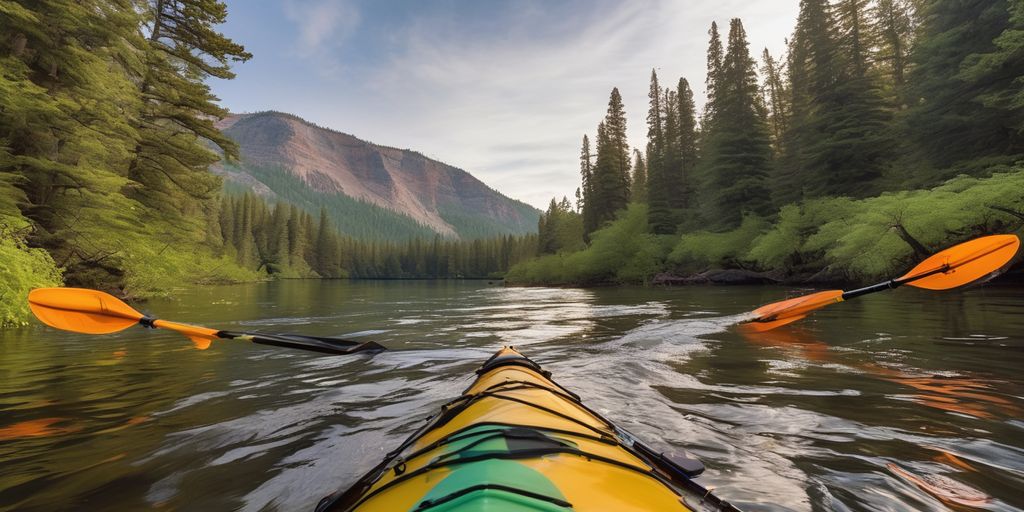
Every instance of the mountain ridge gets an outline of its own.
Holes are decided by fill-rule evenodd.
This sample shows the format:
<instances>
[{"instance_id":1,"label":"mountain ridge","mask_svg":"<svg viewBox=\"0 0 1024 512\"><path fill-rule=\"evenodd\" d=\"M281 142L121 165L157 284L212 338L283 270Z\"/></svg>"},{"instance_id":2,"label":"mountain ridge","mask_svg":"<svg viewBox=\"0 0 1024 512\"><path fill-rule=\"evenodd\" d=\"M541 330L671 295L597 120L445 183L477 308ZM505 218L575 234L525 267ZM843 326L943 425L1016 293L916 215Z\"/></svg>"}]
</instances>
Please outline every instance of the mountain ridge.
<instances>
[{"instance_id":1,"label":"mountain ridge","mask_svg":"<svg viewBox=\"0 0 1024 512\"><path fill-rule=\"evenodd\" d=\"M456 238L478 238L503 234L520 234L534 232L540 212L536 208L501 194L463 169L432 159L417 151L373 143L336 129L319 126L293 114L275 111L231 114L217 123L219 129L239 144L241 158L238 163L218 165L214 170L238 186L249 188L262 195L302 195L306 203L336 203L340 196L404 216L442 236ZM283 187L304 186L314 193L279 190ZM301 186L286 177L276 176L275 172L289 174L299 179ZM388 215L373 215L381 223Z\"/></svg>"}]
</instances>

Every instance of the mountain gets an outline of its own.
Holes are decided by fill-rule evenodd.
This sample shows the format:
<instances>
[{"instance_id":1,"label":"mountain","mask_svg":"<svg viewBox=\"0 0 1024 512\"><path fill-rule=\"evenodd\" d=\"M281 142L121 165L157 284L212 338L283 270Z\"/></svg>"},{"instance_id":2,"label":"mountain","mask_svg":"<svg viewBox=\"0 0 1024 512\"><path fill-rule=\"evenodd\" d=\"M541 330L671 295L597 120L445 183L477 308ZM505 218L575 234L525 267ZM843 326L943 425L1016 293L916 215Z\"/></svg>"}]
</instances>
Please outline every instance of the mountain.
<instances>
[{"instance_id":1,"label":"mountain","mask_svg":"<svg viewBox=\"0 0 1024 512\"><path fill-rule=\"evenodd\" d=\"M343 233L356 237L397 240L412 237L441 235L447 237L467 239L535 232L540 211L526 204L504 196L463 170L429 158L417 152L373 144L348 134L317 126L293 115L271 111L259 113L230 115L219 122L217 127L240 145L240 162L219 165L213 170L226 178L225 188L230 191L248 190L267 197L286 201L315 212L323 206Z\"/></svg>"}]
</instances>

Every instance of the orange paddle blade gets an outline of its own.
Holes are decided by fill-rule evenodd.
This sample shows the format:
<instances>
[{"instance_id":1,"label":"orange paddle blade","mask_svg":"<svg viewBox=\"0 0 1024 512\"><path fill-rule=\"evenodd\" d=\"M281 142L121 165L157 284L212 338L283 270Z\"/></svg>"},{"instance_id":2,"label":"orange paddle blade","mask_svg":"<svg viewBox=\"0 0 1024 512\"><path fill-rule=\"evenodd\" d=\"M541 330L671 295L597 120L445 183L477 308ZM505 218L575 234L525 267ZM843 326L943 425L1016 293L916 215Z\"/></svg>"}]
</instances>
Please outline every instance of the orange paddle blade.
<instances>
[{"instance_id":1,"label":"orange paddle blade","mask_svg":"<svg viewBox=\"0 0 1024 512\"><path fill-rule=\"evenodd\" d=\"M803 314L772 321L762 321L756 320L739 325L741 330L748 333L759 333L769 331L787 324L806 318L807 314Z\"/></svg>"},{"instance_id":2,"label":"orange paddle blade","mask_svg":"<svg viewBox=\"0 0 1024 512\"><path fill-rule=\"evenodd\" d=\"M842 301L843 290L827 290L766 305L753 311L754 320L745 325L745 328L758 332L766 331L804 318L811 311Z\"/></svg>"},{"instance_id":3,"label":"orange paddle blade","mask_svg":"<svg viewBox=\"0 0 1024 512\"><path fill-rule=\"evenodd\" d=\"M28 298L30 309L38 319L47 325L63 330L91 334L106 334L116 332L137 324L143 315L112 295L97 290L73 288L41 288L30 291Z\"/></svg>"},{"instance_id":4,"label":"orange paddle blade","mask_svg":"<svg viewBox=\"0 0 1024 512\"><path fill-rule=\"evenodd\" d=\"M897 281L904 281L946 267L946 271L904 283L910 286L934 290L945 290L965 285L989 275L999 270L1015 256L1020 246L1020 240L1016 235L1008 234L981 237L952 247L935 254L920 263Z\"/></svg>"},{"instance_id":5,"label":"orange paddle blade","mask_svg":"<svg viewBox=\"0 0 1024 512\"><path fill-rule=\"evenodd\" d=\"M156 320L153 325L157 328L161 328L174 331L186 336L194 343L197 349L202 350L208 349L213 340L218 338L218 330L203 327L184 324L162 320Z\"/></svg>"}]
</instances>

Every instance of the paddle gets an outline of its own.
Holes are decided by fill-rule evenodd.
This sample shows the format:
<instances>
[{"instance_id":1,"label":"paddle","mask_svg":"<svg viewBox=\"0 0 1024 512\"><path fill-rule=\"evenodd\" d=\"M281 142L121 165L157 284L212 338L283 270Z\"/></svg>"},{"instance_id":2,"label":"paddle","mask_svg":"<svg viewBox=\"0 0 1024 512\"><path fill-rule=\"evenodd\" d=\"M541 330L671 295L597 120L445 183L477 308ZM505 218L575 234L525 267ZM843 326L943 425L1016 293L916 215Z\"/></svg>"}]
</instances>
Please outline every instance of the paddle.
<instances>
[{"instance_id":1,"label":"paddle","mask_svg":"<svg viewBox=\"0 0 1024 512\"><path fill-rule=\"evenodd\" d=\"M743 324L743 328L757 332L764 332L800 320L816 309L864 295L908 285L924 289L941 290L956 288L996 273L1015 256L1020 246L1020 240L1016 235L1009 234L980 237L946 249L929 257L902 276L870 286L849 291L829 290L765 305L752 312L753 318Z\"/></svg>"},{"instance_id":2,"label":"paddle","mask_svg":"<svg viewBox=\"0 0 1024 512\"><path fill-rule=\"evenodd\" d=\"M168 329L182 334L191 339L198 349L203 350L209 347L213 339L238 339L260 344L287 347L333 354L348 354L365 351L382 351L386 348L373 341L359 342L338 338L252 332L239 332L223 331L162 320L144 315L110 294L95 290L75 288L42 288L31 291L28 298L30 308L38 319L49 326L68 331L91 334L107 334L117 332L137 324L150 328Z\"/></svg>"}]
</instances>

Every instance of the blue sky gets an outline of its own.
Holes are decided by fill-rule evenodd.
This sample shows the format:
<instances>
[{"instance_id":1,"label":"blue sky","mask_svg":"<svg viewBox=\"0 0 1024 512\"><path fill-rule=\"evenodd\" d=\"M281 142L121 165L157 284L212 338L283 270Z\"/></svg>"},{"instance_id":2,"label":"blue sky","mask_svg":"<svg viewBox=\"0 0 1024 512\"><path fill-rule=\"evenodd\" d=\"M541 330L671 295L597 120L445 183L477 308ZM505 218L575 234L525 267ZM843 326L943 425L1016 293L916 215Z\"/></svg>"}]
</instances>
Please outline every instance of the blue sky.
<instances>
[{"instance_id":1,"label":"blue sky","mask_svg":"<svg viewBox=\"0 0 1024 512\"><path fill-rule=\"evenodd\" d=\"M617 86L624 96L631 145L643 148L649 72L655 67L663 84L686 77L702 102L708 27L713 20L727 31L729 17L742 17L755 56L765 47L779 55L797 17L798 0L646 0L642 1L420 0L289 0L279 1L227 0L229 15L221 30L255 54L253 60L235 67L237 79L210 83L223 105L235 113L277 109L382 145L410 148L470 172L504 194L544 208L552 196L572 196L578 184L578 153L583 133L592 134L604 114L610 89Z\"/></svg>"}]
</instances>

